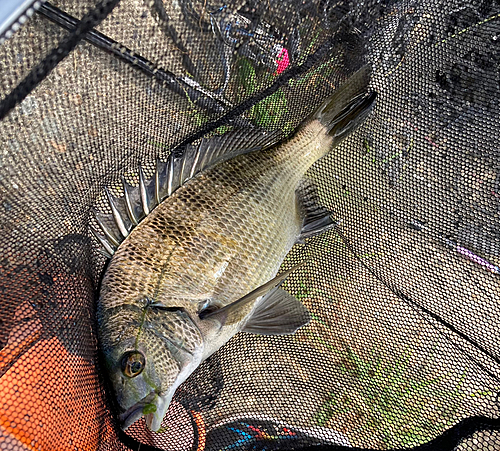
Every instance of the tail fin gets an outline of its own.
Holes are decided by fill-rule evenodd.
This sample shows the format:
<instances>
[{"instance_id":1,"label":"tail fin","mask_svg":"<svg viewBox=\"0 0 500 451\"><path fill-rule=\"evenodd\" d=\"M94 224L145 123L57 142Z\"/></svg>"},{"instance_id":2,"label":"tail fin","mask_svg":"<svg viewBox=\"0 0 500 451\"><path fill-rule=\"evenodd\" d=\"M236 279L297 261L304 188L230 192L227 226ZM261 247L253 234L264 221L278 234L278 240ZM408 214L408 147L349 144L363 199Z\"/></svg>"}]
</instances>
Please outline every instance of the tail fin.
<instances>
[{"instance_id":1,"label":"tail fin","mask_svg":"<svg viewBox=\"0 0 500 451\"><path fill-rule=\"evenodd\" d=\"M368 90L371 73L371 67L367 65L356 72L327 99L315 113L314 117L322 123L327 129L329 134L334 137L335 142L339 141L356 129L366 118L375 104L376 93Z\"/></svg>"}]
</instances>

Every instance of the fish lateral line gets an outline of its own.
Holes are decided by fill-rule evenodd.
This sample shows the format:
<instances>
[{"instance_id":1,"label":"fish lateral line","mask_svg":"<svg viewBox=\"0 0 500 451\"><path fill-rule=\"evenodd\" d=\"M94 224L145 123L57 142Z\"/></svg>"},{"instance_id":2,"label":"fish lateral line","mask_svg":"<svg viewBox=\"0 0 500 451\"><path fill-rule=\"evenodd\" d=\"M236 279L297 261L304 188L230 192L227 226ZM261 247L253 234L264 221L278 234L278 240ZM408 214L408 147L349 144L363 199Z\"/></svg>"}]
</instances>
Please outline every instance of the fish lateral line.
<instances>
[{"instance_id":1,"label":"fish lateral line","mask_svg":"<svg viewBox=\"0 0 500 451\"><path fill-rule=\"evenodd\" d=\"M160 290L161 284L164 279L165 276L168 271L167 265L169 264L174 251L174 249L179 245L175 244L174 248L170 249L170 252L166 259L165 263L163 265L155 287L155 291L154 292L152 302L153 300L154 303L158 296Z\"/></svg>"},{"instance_id":2,"label":"fish lateral line","mask_svg":"<svg viewBox=\"0 0 500 451\"><path fill-rule=\"evenodd\" d=\"M104 225L98 233L111 251L110 258L117 249L103 278L101 304L115 305L121 301L139 302L143 311L131 318L139 324L127 329L123 324L131 315L98 318L103 352L110 363L107 368L121 409L129 413L120 419L125 429L145 413L132 407L155 391L159 396L151 400L158 410L146 414L146 424L154 430L158 430L176 390L205 360L240 332L262 335L291 335L311 321L311 314L301 301L280 287L291 273L310 261L305 255L296 266L290 261L276 274L295 242L305 241L335 227L333 212L322 206L318 188L312 183L299 185L309 167L329 152L334 144L360 124L355 115L367 115L375 97L366 94L369 78L366 70L354 76L355 86L340 87L332 98L317 110L314 120L303 124L289 140L273 145L273 136L254 129L234 131L173 153L165 163L158 161L155 176L149 179L139 173L139 186L133 188L124 181L122 197L106 196L110 203L108 214L100 213L96 218ZM119 357L133 345L142 349L151 365L145 365L144 376L131 379L124 386ZM233 263L223 278L212 276L222 261L234 258ZM105 340L116 335L116 327L127 331L120 343ZM144 219L148 211L155 211L132 235L133 223ZM138 286L148 286L143 291L152 298L137 299ZM235 248L218 239L218 235L235 239ZM167 202L165 200L187 181L187 185ZM209 307L216 302L210 295L221 299L221 306ZM247 154L256 150L255 140L260 143L262 152ZM275 156L283 159L286 164L278 167ZM178 301L185 309L172 306ZM170 264L164 263L170 251ZM117 224L116 211L122 222Z\"/></svg>"}]
</instances>

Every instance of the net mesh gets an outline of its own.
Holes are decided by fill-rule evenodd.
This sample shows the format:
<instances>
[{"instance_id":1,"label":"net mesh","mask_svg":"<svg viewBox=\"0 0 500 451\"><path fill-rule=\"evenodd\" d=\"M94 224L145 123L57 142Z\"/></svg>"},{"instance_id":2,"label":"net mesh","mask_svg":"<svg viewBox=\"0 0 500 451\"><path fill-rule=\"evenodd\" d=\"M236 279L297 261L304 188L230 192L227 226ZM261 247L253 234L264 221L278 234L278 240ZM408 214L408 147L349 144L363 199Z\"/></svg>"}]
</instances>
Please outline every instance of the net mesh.
<instances>
[{"instance_id":1,"label":"net mesh","mask_svg":"<svg viewBox=\"0 0 500 451\"><path fill-rule=\"evenodd\" d=\"M16 450L140 450L298 449L313 445L383 449L422 447L430 449L498 449L500 274L500 168L499 115L500 3L495 0L271 1L236 0L224 2L189 0L174 2L128 0L105 2L64 0L44 4L0 46L0 137L0 227L0 448ZM313 316L310 324L291 336L267 337L240 333L200 366L177 391L164 422L164 433L149 432L142 418L125 432L118 428L111 391L100 360L95 317L95 302L106 261L88 227L96 224L90 209L110 209L103 194L105 186L118 189L121 175L137 186L139 164L151 176L156 158L165 159L174 148L203 136L249 123L287 135L349 76L367 62L373 66L371 88L378 93L377 104L367 121L307 173L318 185L320 198L338 221L337 227L292 249L283 266L290 267L308 257L308 263L286 280L285 288L305 304ZM68 24L66 28L48 18L50 11ZM92 33L75 33L74 26L84 27Z\"/></svg>"}]
</instances>

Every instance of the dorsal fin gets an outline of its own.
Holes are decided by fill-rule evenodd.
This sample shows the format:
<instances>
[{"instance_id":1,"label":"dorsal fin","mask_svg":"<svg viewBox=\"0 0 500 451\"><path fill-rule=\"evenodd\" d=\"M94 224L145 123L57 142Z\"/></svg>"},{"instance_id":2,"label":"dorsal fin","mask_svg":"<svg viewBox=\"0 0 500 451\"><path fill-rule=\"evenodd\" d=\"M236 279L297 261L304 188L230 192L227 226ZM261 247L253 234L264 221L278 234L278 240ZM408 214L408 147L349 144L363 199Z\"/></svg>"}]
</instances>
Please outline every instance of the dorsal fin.
<instances>
[{"instance_id":1,"label":"dorsal fin","mask_svg":"<svg viewBox=\"0 0 500 451\"><path fill-rule=\"evenodd\" d=\"M143 169L139 166L139 186L132 186L122 177L123 196L117 197L113 196L108 188L104 190L111 213L105 213L93 210L99 229L89 227L101 245L100 252L110 259L119 245L138 224L160 203L175 192L180 186L199 173L215 165L240 155L271 147L279 141L283 134L278 130L269 132L259 128L247 128L228 132L223 135L200 140L199 144L186 146L183 150L177 150L171 153L166 162L158 160L154 176L150 178L145 177Z\"/></svg>"}]
</instances>

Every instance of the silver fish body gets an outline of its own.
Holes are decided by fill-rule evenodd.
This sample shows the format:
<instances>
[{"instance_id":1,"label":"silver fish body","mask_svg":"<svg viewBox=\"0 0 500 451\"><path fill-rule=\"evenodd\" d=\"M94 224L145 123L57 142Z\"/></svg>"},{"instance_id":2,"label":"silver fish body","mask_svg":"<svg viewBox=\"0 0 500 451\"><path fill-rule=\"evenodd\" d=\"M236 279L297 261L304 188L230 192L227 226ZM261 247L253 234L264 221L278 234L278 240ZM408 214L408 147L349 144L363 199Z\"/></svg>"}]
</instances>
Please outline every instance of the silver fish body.
<instances>
[{"instance_id":1,"label":"silver fish body","mask_svg":"<svg viewBox=\"0 0 500 451\"><path fill-rule=\"evenodd\" d=\"M272 285L269 295L247 296L275 277L283 261L303 230L305 213L297 192L306 171L319 159L328 153L336 138L331 132L331 117L325 118L328 107L303 124L291 139L269 148L240 155L209 168L188 181L162 202L126 237L115 252L103 279L98 306L99 339L118 404L121 410L120 420L124 429L145 414L147 425L153 430L158 430L176 388L207 358L240 331L269 334L291 333L309 321L309 315L301 303Z\"/></svg>"}]
</instances>

